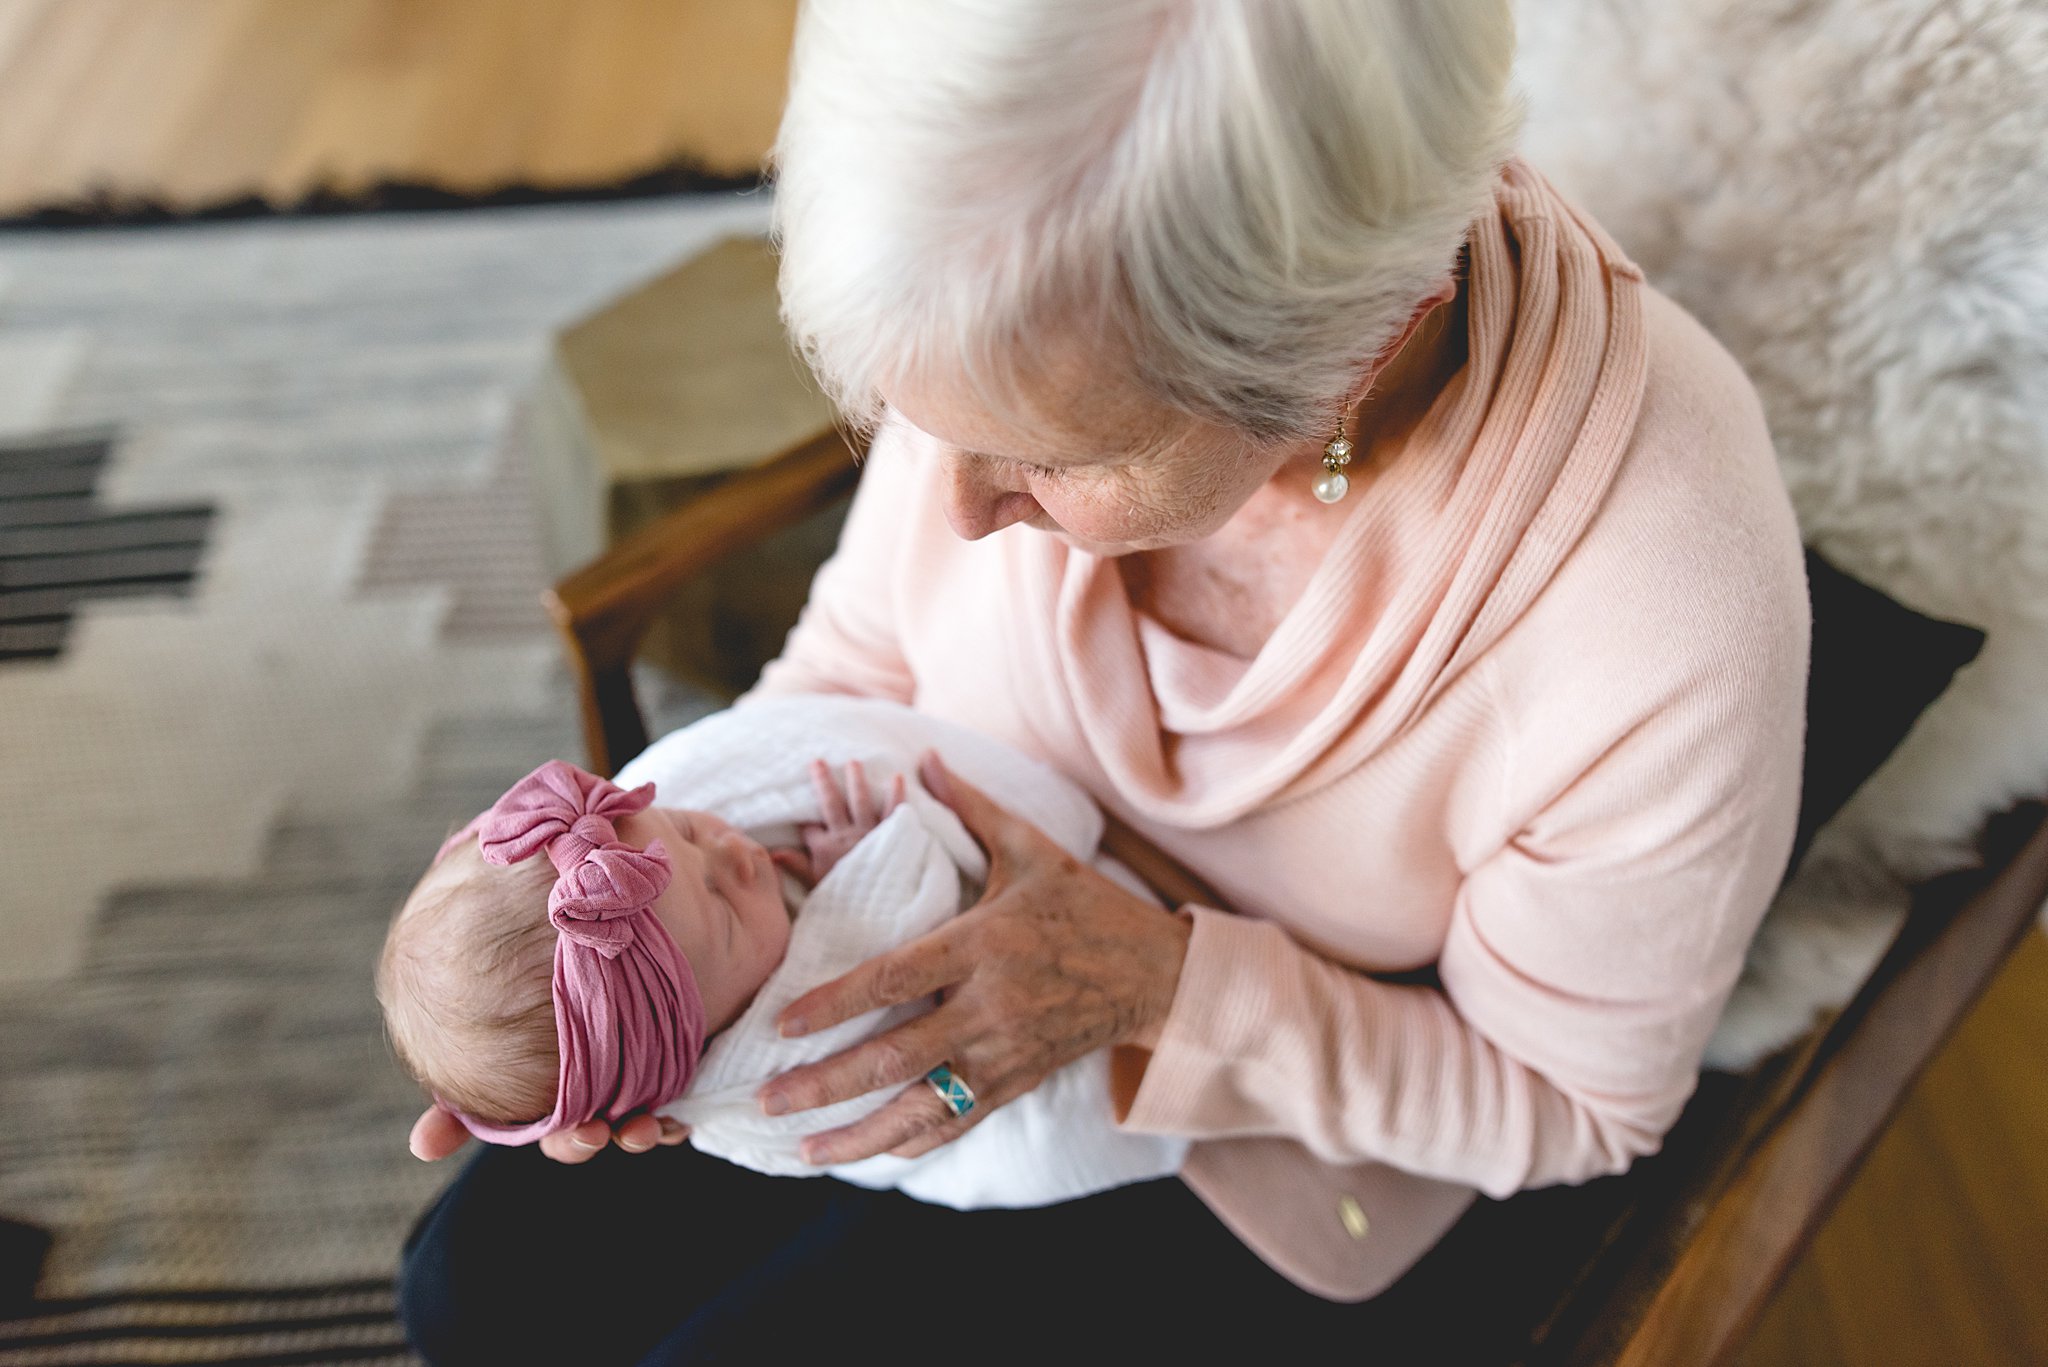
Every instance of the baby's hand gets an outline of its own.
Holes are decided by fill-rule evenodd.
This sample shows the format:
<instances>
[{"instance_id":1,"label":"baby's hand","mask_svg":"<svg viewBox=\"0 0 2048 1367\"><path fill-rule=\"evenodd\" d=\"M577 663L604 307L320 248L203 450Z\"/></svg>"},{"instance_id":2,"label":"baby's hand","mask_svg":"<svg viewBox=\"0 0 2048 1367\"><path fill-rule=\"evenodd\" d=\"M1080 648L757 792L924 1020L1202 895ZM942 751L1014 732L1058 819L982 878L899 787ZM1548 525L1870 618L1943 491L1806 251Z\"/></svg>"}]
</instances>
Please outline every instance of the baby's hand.
<instances>
[{"instance_id":1,"label":"baby's hand","mask_svg":"<svg viewBox=\"0 0 2048 1367\"><path fill-rule=\"evenodd\" d=\"M821 802L822 822L799 826L804 850L773 850L774 861L813 887L867 834L907 798L906 779L900 774L894 778L887 803L877 808L859 760L846 762L843 789L824 759L814 760L809 771Z\"/></svg>"}]
</instances>

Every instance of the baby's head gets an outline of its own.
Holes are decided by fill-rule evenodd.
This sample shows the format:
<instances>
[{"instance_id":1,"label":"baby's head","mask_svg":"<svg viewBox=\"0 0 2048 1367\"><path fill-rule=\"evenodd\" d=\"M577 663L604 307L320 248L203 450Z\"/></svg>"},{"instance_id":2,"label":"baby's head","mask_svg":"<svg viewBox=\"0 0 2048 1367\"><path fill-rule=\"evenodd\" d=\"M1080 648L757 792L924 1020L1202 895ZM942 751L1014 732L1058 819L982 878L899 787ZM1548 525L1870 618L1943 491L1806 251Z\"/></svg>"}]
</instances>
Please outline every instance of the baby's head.
<instances>
[{"instance_id":1,"label":"baby's head","mask_svg":"<svg viewBox=\"0 0 2048 1367\"><path fill-rule=\"evenodd\" d=\"M483 1138L522 1143L580 1120L663 1104L684 1091L705 1039L735 1019L783 957L790 928L778 877L765 848L713 815L655 807L559 762L534 772L443 851L395 916L377 970L377 991L393 1046L409 1072ZM616 1016L615 1040L575 1046L567 1094L562 1087L563 1010L573 1038L593 1012ZM605 805L614 840L586 814L577 820L578 803ZM557 950L563 955L567 999L556 1001ZM535 804L561 808L535 820Z\"/></svg>"},{"instance_id":2,"label":"baby's head","mask_svg":"<svg viewBox=\"0 0 2048 1367\"><path fill-rule=\"evenodd\" d=\"M551 986L557 933L547 916L547 899L557 875L544 857L501 869L485 863L473 839L460 842L428 870L401 906L391 926L378 967L377 990L390 1040L403 1066L446 1107L494 1126L513 1126L547 1116L554 1108L560 1062Z\"/></svg>"}]
</instances>

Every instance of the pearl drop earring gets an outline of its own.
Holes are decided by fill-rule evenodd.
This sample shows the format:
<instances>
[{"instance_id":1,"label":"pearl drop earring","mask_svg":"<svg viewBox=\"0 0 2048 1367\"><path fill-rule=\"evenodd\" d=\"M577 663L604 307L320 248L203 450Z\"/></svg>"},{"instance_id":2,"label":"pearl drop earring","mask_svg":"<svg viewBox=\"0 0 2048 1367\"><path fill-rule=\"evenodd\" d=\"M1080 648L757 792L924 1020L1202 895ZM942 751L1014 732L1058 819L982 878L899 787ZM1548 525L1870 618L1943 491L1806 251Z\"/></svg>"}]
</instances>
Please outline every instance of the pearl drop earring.
<instances>
[{"instance_id":1,"label":"pearl drop earring","mask_svg":"<svg viewBox=\"0 0 2048 1367\"><path fill-rule=\"evenodd\" d=\"M1349 480L1343 469L1350 463L1353 447L1344 434L1344 413L1340 410L1336 434L1324 449L1322 460L1323 470L1314 480L1313 494L1321 503L1334 504L1345 497L1349 488Z\"/></svg>"}]
</instances>

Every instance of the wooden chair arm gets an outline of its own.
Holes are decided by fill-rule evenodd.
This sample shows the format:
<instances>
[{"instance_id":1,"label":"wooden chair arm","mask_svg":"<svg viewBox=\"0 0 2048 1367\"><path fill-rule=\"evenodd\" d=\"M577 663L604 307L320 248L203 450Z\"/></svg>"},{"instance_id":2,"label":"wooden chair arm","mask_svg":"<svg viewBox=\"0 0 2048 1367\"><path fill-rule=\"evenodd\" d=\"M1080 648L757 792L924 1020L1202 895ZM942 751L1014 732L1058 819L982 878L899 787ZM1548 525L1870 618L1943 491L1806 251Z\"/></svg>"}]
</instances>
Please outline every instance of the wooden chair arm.
<instances>
[{"instance_id":1,"label":"wooden chair arm","mask_svg":"<svg viewBox=\"0 0 2048 1367\"><path fill-rule=\"evenodd\" d=\"M547 611L563 638L578 687L586 752L592 769L607 776L647 745L648 737L631 681L630 664L655 617L678 587L730 555L845 498L856 484L865 441L834 431L728 480L632 533L604 555L566 577L543 596Z\"/></svg>"},{"instance_id":2,"label":"wooden chair arm","mask_svg":"<svg viewBox=\"0 0 2048 1367\"><path fill-rule=\"evenodd\" d=\"M1219 893L1192 871L1112 814L1106 814L1106 824L1101 846L1104 851L1125 865L1172 907L1192 904L1228 910Z\"/></svg>"}]
</instances>

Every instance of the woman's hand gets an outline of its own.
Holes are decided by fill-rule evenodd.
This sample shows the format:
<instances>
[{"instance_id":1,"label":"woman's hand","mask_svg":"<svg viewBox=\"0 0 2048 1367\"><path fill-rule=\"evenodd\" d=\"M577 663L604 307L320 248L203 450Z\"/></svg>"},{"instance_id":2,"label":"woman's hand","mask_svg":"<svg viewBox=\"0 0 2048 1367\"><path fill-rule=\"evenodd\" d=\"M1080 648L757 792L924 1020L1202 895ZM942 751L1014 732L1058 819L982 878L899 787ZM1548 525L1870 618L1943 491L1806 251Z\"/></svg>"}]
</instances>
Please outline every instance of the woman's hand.
<instances>
[{"instance_id":1,"label":"woman's hand","mask_svg":"<svg viewBox=\"0 0 2048 1367\"><path fill-rule=\"evenodd\" d=\"M768 1115L817 1108L892 1085L915 1084L857 1123L808 1137L803 1156L817 1165L850 1162L885 1152L912 1158L949 1142L1068 1062L1113 1043L1153 1046L1173 1001L1191 929L1189 921L1131 893L1068 854L1043 833L947 771L930 752L919 766L926 787L954 811L987 852L991 867L983 900L947 924L804 995L784 1010L780 1021L785 1037L809 1033L884 1007L940 993L936 1010L834 1056L784 1074L763 1087L760 1100ZM977 1104L957 1120L922 1077L943 1062L973 1089Z\"/></svg>"},{"instance_id":2,"label":"woman's hand","mask_svg":"<svg viewBox=\"0 0 2048 1367\"><path fill-rule=\"evenodd\" d=\"M783 848L770 851L773 861L799 878L806 886L814 887L852 848L907 799L906 781L901 774L894 777L888 800L878 806L868 785L864 769L859 760L846 761L843 786L824 759L815 759L810 766L810 777L820 800L821 822L804 824L798 829L805 846L802 850Z\"/></svg>"},{"instance_id":3,"label":"woman's hand","mask_svg":"<svg viewBox=\"0 0 2048 1367\"><path fill-rule=\"evenodd\" d=\"M644 1113L625 1118L615 1131L601 1119L542 1138L537 1145L545 1155L559 1162L575 1164L587 1161L606 1146L608 1140L629 1153L645 1152L656 1147L680 1145L689 1135L688 1127L666 1117L658 1118ZM455 1116L438 1106L429 1107L417 1120L409 1136L409 1150L423 1161L435 1161L454 1154L471 1136Z\"/></svg>"}]
</instances>

